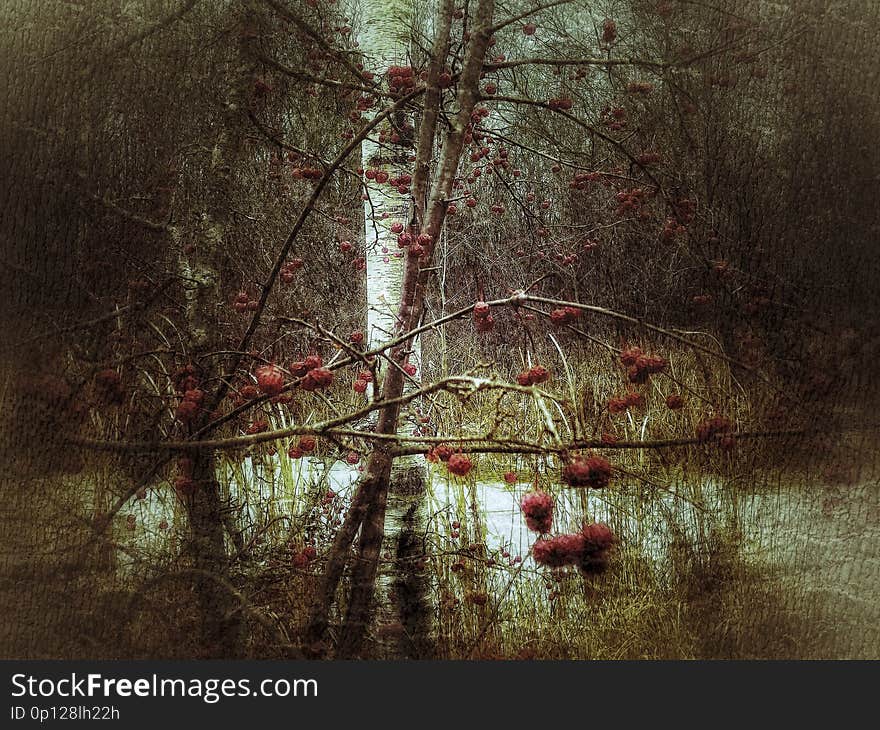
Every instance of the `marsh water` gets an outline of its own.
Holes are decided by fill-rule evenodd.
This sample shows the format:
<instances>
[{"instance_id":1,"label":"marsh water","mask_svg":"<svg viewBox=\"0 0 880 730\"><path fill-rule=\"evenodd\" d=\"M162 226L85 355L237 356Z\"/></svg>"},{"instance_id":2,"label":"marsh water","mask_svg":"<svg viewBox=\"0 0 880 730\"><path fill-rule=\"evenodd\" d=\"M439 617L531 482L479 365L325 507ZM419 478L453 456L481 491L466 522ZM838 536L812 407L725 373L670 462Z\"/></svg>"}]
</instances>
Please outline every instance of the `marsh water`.
<instances>
[{"instance_id":1,"label":"marsh water","mask_svg":"<svg viewBox=\"0 0 880 730\"><path fill-rule=\"evenodd\" d=\"M726 483L713 479L683 481L671 487L656 487L647 499L644 486L630 485L607 491L561 490L556 495L555 532L576 530L585 518L610 523L628 550L637 550L660 567L669 562L675 544L705 545L721 530L736 534L744 557L758 561L763 571L798 596L807 597L816 630L844 656L869 658L880 656L880 492L876 475L863 471L856 483L832 486L811 480L800 483ZM528 552L536 536L526 529L519 507L520 497L532 487L529 483L505 484L500 477L467 481L453 480L438 471L431 474L427 508L435 545L454 551L464 540L484 542L490 554L503 556L511 571L523 561L517 580L538 580L540 575ZM351 497L359 472L344 462L305 458L292 463L286 474L246 463L228 475L229 498L238 506L237 521L246 539L269 527L274 538L282 540L292 524L305 515L296 513L309 493L321 495L332 489L341 511ZM179 514L173 500L156 493L136 502L128 510L136 524L120 542L127 547L120 555L121 570L140 553L171 549ZM453 523L461 523L462 536L454 535Z\"/></svg>"}]
</instances>

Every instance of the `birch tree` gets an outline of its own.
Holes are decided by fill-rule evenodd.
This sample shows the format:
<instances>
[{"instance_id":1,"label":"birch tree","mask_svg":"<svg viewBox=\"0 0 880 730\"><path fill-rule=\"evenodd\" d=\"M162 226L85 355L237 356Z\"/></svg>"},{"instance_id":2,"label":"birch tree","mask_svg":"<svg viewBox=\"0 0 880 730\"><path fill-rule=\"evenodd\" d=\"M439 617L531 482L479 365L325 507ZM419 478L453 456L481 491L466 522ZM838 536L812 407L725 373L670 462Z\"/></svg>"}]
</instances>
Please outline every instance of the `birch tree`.
<instances>
[{"instance_id":1,"label":"birch tree","mask_svg":"<svg viewBox=\"0 0 880 730\"><path fill-rule=\"evenodd\" d=\"M362 154L365 187L364 202L364 223L366 252L367 342L369 349L380 349L399 332L399 320L408 247L414 245L414 217L411 160L415 147L415 130L413 116L402 111L388 119L380 128L379 137L364 139ZM427 656L431 633L424 572L416 570L422 555L418 537L424 532L423 496L427 475L422 461L417 458L396 459L390 475L384 544L395 551L394 559L379 576L376 591L380 622L387 627L400 627L398 631L385 629L389 655ZM404 92L415 84L408 44L412 33L412 6L408 0L386 2L365 4L361 9L359 38L366 72L376 79L386 79L391 92ZM415 340L409 345L404 363L388 360L378 372L402 367L411 388L419 384L421 362L419 341ZM379 395L371 386L368 395Z\"/></svg>"}]
</instances>

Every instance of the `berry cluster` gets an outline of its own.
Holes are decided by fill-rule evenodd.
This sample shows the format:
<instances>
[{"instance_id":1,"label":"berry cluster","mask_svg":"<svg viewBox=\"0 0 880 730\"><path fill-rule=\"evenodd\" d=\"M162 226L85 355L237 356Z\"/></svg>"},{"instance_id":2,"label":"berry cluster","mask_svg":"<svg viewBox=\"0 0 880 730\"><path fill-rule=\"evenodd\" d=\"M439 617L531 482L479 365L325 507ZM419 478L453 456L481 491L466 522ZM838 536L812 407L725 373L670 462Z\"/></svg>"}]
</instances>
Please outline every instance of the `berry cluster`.
<instances>
[{"instance_id":1,"label":"berry cluster","mask_svg":"<svg viewBox=\"0 0 880 730\"><path fill-rule=\"evenodd\" d=\"M608 486L612 473L612 466L607 460L600 456L576 457L564 467L561 477L563 482L572 487L587 487L600 489Z\"/></svg>"}]
</instances>

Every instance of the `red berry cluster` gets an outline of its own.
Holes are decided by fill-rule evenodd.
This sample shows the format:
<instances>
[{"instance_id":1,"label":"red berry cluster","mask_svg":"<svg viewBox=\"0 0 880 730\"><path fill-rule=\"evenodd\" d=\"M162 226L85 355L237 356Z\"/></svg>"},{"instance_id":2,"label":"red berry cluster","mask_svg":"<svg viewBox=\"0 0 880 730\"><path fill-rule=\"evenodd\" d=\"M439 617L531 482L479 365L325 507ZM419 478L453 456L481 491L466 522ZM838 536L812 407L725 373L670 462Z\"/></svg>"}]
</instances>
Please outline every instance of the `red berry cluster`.
<instances>
[{"instance_id":1,"label":"red berry cluster","mask_svg":"<svg viewBox=\"0 0 880 730\"><path fill-rule=\"evenodd\" d=\"M361 394L366 392L369 383L373 381L373 374L369 371L361 371L359 374L352 387L354 391Z\"/></svg>"},{"instance_id":2,"label":"red berry cluster","mask_svg":"<svg viewBox=\"0 0 880 730\"><path fill-rule=\"evenodd\" d=\"M614 202L616 204L615 215L619 217L630 215L634 215L640 220L648 220L651 216L650 211L645 208L650 192L642 188L633 188L619 191L616 195Z\"/></svg>"},{"instance_id":3,"label":"red berry cluster","mask_svg":"<svg viewBox=\"0 0 880 730\"><path fill-rule=\"evenodd\" d=\"M602 173L598 172L583 172L581 173L576 173L569 183L569 188L581 191L587 190L590 184L600 181L603 178Z\"/></svg>"},{"instance_id":4,"label":"red berry cluster","mask_svg":"<svg viewBox=\"0 0 880 730\"><path fill-rule=\"evenodd\" d=\"M292 459L300 459L304 454L314 452L317 446L317 442L316 437L309 435L300 438L297 443L291 445L288 450L288 456Z\"/></svg>"},{"instance_id":5,"label":"red berry cluster","mask_svg":"<svg viewBox=\"0 0 880 730\"><path fill-rule=\"evenodd\" d=\"M389 90L393 96L401 96L410 90L415 87L416 81L413 67L403 66L392 66L387 69L386 75L387 77Z\"/></svg>"},{"instance_id":6,"label":"red berry cluster","mask_svg":"<svg viewBox=\"0 0 880 730\"><path fill-rule=\"evenodd\" d=\"M412 181L411 175L407 173L400 174L399 176L393 177L386 171L373 168L369 168L364 171L364 177L368 180L374 181L379 184L386 184L390 187L395 188L399 194L406 194ZM397 233L403 230L403 224L398 222L391 225L391 230ZM399 230L394 229L399 226Z\"/></svg>"},{"instance_id":7,"label":"red berry cluster","mask_svg":"<svg viewBox=\"0 0 880 730\"><path fill-rule=\"evenodd\" d=\"M311 369L319 368L324 364L320 355L313 354L308 356L302 361L293 362L290 367L290 370L293 375L297 377L304 377Z\"/></svg>"},{"instance_id":8,"label":"red berry cluster","mask_svg":"<svg viewBox=\"0 0 880 730\"><path fill-rule=\"evenodd\" d=\"M609 399L607 406L609 413L615 414L624 412L633 407L644 407L645 403L645 398L642 393L631 392L621 397L616 397Z\"/></svg>"},{"instance_id":9,"label":"red berry cluster","mask_svg":"<svg viewBox=\"0 0 880 730\"><path fill-rule=\"evenodd\" d=\"M554 309L550 315L550 320L555 327L561 327L571 323L580 318L583 311L575 307L567 306L563 308Z\"/></svg>"},{"instance_id":10,"label":"red berry cluster","mask_svg":"<svg viewBox=\"0 0 880 730\"><path fill-rule=\"evenodd\" d=\"M256 369L255 374L258 387L261 393L271 396L276 396L280 394L284 387L284 375L280 368L274 365L265 365Z\"/></svg>"},{"instance_id":11,"label":"red berry cluster","mask_svg":"<svg viewBox=\"0 0 880 730\"><path fill-rule=\"evenodd\" d=\"M317 367L310 370L300 382L300 389L307 391L313 391L323 389L329 387L334 378L333 372L323 367Z\"/></svg>"},{"instance_id":12,"label":"red berry cluster","mask_svg":"<svg viewBox=\"0 0 880 730\"><path fill-rule=\"evenodd\" d=\"M665 401L667 408L671 410L680 410L684 405L684 400L682 396L677 394L671 394L666 397Z\"/></svg>"},{"instance_id":13,"label":"red berry cluster","mask_svg":"<svg viewBox=\"0 0 880 730\"><path fill-rule=\"evenodd\" d=\"M230 398L237 401L246 401L251 400L259 396L259 390L255 385L247 384L240 388L237 394L233 393L230 393Z\"/></svg>"},{"instance_id":14,"label":"red berry cluster","mask_svg":"<svg viewBox=\"0 0 880 730\"><path fill-rule=\"evenodd\" d=\"M334 376L333 372L327 369L322 367L323 361L319 355L309 355L302 361L297 361L291 364L290 371L297 377L301 377L300 386L301 390L312 391L325 388L332 383Z\"/></svg>"},{"instance_id":15,"label":"red berry cluster","mask_svg":"<svg viewBox=\"0 0 880 730\"><path fill-rule=\"evenodd\" d=\"M548 105L550 109L567 111L572 109L573 105L573 100L569 97L559 97L555 98L548 99Z\"/></svg>"},{"instance_id":16,"label":"red berry cluster","mask_svg":"<svg viewBox=\"0 0 880 730\"><path fill-rule=\"evenodd\" d=\"M253 93L254 97L261 98L266 96L272 92L273 88L268 82L261 78L255 78L253 86Z\"/></svg>"},{"instance_id":17,"label":"red berry cluster","mask_svg":"<svg viewBox=\"0 0 880 730\"><path fill-rule=\"evenodd\" d=\"M612 466L607 460L600 456L576 457L565 466L562 472L562 481L572 487L587 487L600 489L608 486L612 473Z\"/></svg>"},{"instance_id":18,"label":"red berry cluster","mask_svg":"<svg viewBox=\"0 0 880 730\"><path fill-rule=\"evenodd\" d=\"M236 295L232 305L234 310L239 313L244 313L250 311L256 311L258 307L258 301L254 299L245 291L241 291Z\"/></svg>"},{"instance_id":19,"label":"red berry cluster","mask_svg":"<svg viewBox=\"0 0 880 730\"><path fill-rule=\"evenodd\" d=\"M199 387L200 381L196 367L191 364L187 364L174 372L172 376L172 381L177 393L182 394L188 391Z\"/></svg>"},{"instance_id":20,"label":"red berry cluster","mask_svg":"<svg viewBox=\"0 0 880 730\"><path fill-rule=\"evenodd\" d=\"M615 106L605 106L600 113L600 120L605 127L612 131L619 131L626 128L628 123L626 108Z\"/></svg>"},{"instance_id":21,"label":"red berry cluster","mask_svg":"<svg viewBox=\"0 0 880 730\"><path fill-rule=\"evenodd\" d=\"M594 523L584 527L580 533L559 535L555 537L536 541L532 548L533 557L538 564L552 568L559 568L568 565L576 565L583 574L593 574L601 572L607 567L609 554L617 539L609 527L602 523Z\"/></svg>"},{"instance_id":22,"label":"red berry cluster","mask_svg":"<svg viewBox=\"0 0 880 730\"><path fill-rule=\"evenodd\" d=\"M492 331L494 327L495 321L492 315L490 306L485 301L479 301L474 305L473 314L474 325L477 332L484 333Z\"/></svg>"},{"instance_id":23,"label":"red berry cluster","mask_svg":"<svg viewBox=\"0 0 880 730\"><path fill-rule=\"evenodd\" d=\"M307 545L301 550L295 553L292 559L293 567L299 569L306 569L317 556L317 552L315 546Z\"/></svg>"},{"instance_id":24,"label":"red berry cluster","mask_svg":"<svg viewBox=\"0 0 880 730\"><path fill-rule=\"evenodd\" d=\"M454 451L452 447L446 444L440 444L435 447L426 453L426 459L435 463L438 461L447 462L454 453Z\"/></svg>"},{"instance_id":25,"label":"red berry cluster","mask_svg":"<svg viewBox=\"0 0 880 730\"><path fill-rule=\"evenodd\" d=\"M518 374L516 378L518 384L522 386L529 386L544 383L549 379L550 375L547 369L540 365L536 365L531 368Z\"/></svg>"},{"instance_id":26,"label":"red berry cluster","mask_svg":"<svg viewBox=\"0 0 880 730\"><path fill-rule=\"evenodd\" d=\"M288 262L280 269L279 276L282 283L289 284L294 280L296 271L304 266L304 260L297 258Z\"/></svg>"},{"instance_id":27,"label":"red berry cluster","mask_svg":"<svg viewBox=\"0 0 880 730\"><path fill-rule=\"evenodd\" d=\"M634 95L647 95L653 92L655 86L649 82L635 81L629 83L626 88L627 92Z\"/></svg>"},{"instance_id":28,"label":"red berry cluster","mask_svg":"<svg viewBox=\"0 0 880 730\"><path fill-rule=\"evenodd\" d=\"M662 154L658 152L646 152L636 157L636 162L643 167L648 167L656 165L662 162L664 158Z\"/></svg>"},{"instance_id":29,"label":"red berry cluster","mask_svg":"<svg viewBox=\"0 0 880 730\"><path fill-rule=\"evenodd\" d=\"M448 471L453 474L463 477L467 475L473 468L473 462L467 455L460 453L455 453L450 456L446 462Z\"/></svg>"},{"instance_id":30,"label":"red berry cluster","mask_svg":"<svg viewBox=\"0 0 880 730\"><path fill-rule=\"evenodd\" d=\"M200 411L205 397L204 391L197 388L186 390L175 412L175 418L182 423L187 424L191 423L196 417Z\"/></svg>"},{"instance_id":31,"label":"red berry cluster","mask_svg":"<svg viewBox=\"0 0 880 730\"><path fill-rule=\"evenodd\" d=\"M552 526L554 504L551 496L542 491L527 492L522 498L520 504L521 509L525 517L527 526L531 530L541 534L549 532Z\"/></svg>"},{"instance_id":32,"label":"red berry cluster","mask_svg":"<svg viewBox=\"0 0 880 730\"><path fill-rule=\"evenodd\" d=\"M193 460L189 457L183 456L178 459L177 464L177 474L173 482L175 490L181 497L190 496L195 492L196 487L196 483L193 477L194 465Z\"/></svg>"},{"instance_id":33,"label":"red berry cluster","mask_svg":"<svg viewBox=\"0 0 880 730\"><path fill-rule=\"evenodd\" d=\"M248 435L254 435L259 433L263 433L269 430L269 424L267 420L263 419L257 419L250 424L244 432Z\"/></svg>"},{"instance_id":34,"label":"red berry cluster","mask_svg":"<svg viewBox=\"0 0 880 730\"><path fill-rule=\"evenodd\" d=\"M694 221L696 210L696 205L693 200L686 198L680 198L673 203L673 208L675 217L682 225L686 225Z\"/></svg>"},{"instance_id":35,"label":"red berry cluster","mask_svg":"<svg viewBox=\"0 0 880 730\"><path fill-rule=\"evenodd\" d=\"M315 181L320 180L323 176L323 172L321 169L312 167L301 167L292 169L293 176L296 178Z\"/></svg>"},{"instance_id":36,"label":"red berry cluster","mask_svg":"<svg viewBox=\"0 0 880 730\"><path fill-rule=\"evenodd\" d=\"M634 383L645 383L650 375L659 373L666 369L668 365L668 361L661 356L655 355L649 355L645 353L638 347L632 347L626 349L621 352L620 357L622 364L628 368L628 376L630 381Z\"/></svg>"},{"instance_id":37,"label":"red berry cluster","mask_svg":"<svg viewBox=\"0 0 880 730\"><path fill-rule=\"evenodd\" d=\"M720 446L731 449L734 444L734 437L735 425L728 419L721 416L717 416L705 419L697 426L696 433L697 439L701 441L708 441L717 438Z\"/></svg>"},{"instance_id":38,"label":"red berry cluster","mask_svg":"<svg viewBox=\"0 0 880 730\"><path fill-rule=\"evenodd\" d=\"M603 28L602 41L607 44L611 44L614 43L617 37L617 29L616 22L611 19L605 19L603 23Z\"/></svg>"},{"instance_id":39,"label":"red berry cluster","mask_svg":"<svg viewBox=\"0 0 880 730\"><path fill-rule=\"evenodd\" d=\"M673 241L677 237L684 235L687 229L674 218L668 218L664 223L661 233L661 239L667 242Z\"/></svg>"}]
</instances>

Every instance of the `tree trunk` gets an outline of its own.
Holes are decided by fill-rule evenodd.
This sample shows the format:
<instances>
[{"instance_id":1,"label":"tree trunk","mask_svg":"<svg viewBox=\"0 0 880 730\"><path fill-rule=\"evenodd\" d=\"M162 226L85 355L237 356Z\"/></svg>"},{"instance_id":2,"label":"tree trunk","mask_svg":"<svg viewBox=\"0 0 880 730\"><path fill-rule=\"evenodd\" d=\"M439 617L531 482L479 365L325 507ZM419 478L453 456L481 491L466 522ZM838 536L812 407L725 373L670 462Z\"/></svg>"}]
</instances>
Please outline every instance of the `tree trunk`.
<instances>
[{"instance_id":1,"label":"tree trunk","mask_svg":"<svg viewBox=\"0 0 880 730\"><path fill-rule=\"evenodd\" d=\"M386 516L382 531L390 537L385 543L396 553L383 564L378 593L379 634L386 658L396 658L429 655L430 618L424 576L414 573L421 560L420 540L414 530L424 532L423 495L426 488L427 471L420 461L408 459L406 464L395 465L388 477ZM390 226L397 221L409 232L414 212L410 195L388 185L372 185L364 209L367 272L368 342L370 349L379 347L398 331L398 317L402 301L406 252L398 247L397 236ZM389 67L406 65L406 40L409 34L410 4L397 0L366 5L360 44L371 66L368 70L381 79ZM361 147L364 170L381 170L393 178L408 170L412 136L401 129L410 124L402 113L386 132L401 134L400 144L384 148L368 138ZM418 368L414 381L420 377L420 345L416 340L406 355L406 361ZM369 624L369 616L357 620ZM417 637L410 629L418 627Z\"/></svg>"},{"instance_id":2,"label":"tree trunk","mask_svg":"<svg viewBox=\"0 0 880 730\"><path fill-rule=\"evenodd\" d=\"M472 34L459 82L458 111L451 129L445 140L438 171L434 179L429 200L419 221L418 232L428 237L423 256L407 255L396 334L407 332L418 326L423 313L426 287L435 245L439 237L465 142L465 133L479 96L478 83L491 33L491 21L494 11L494 0L482 0L476 9ZM356 657L360 655L369 620L383 537L391 469L391 461L384 457L381 461L381 472L372 484L377 491L367 499L358 550L358 555L352 575L351 597L338 653L340 657ZM398 398L404 392L405 380L399 368L390 368L383 385L383 398L390 400ZM376 431L386 434L396 433L399 428L399 405L383 408ZM429 74L426 98L426 115L432 113L431 100L436 97L439 67L436 54ZM426 133L420 140L417 162L431 154L433 136ZM406 345L400 345L390 353L389 360L402 364L406 358ZM446 25L444 15L450 11L447 4L441 11L440 26ZM374 464L371 456L368 473Z\"/></svg>"},{"instance_id":3,"label":"tree trunk","mask_svg":"<svg viewBox=\"0 0 880 730\"><path fill-rule=\"evenodd\" d=\"M207 451L196 453L193 462L193 479L197 487L196 492L186 501L190 530L187 548L195 569L193 584L201 614L201 658L235 658L239 653L239 640L241 625L239 608L228 576L228 561L224 535L224 508L220 496L220 488L215 476L214 455Z\"/></svg>"},{"instance_id":4,"label":"tree trunk","mask_svg":"<svg viewBox=\"0 0 880 730\"><path fill-rule=\"evenodd\" d=\"M247 102L245 87L249 67L247 39L240 41L238 63L230 71L229 85L220 127L210 158L209 172L212 182L201 217L202 225L193 251L182 256L179 263L187 301L188 351L191 362L200 362L203 357L225 349L217 333L216 308L222 297L220 267L236 193L233 173L242 157L244 134L242 109ZM205 658L234 658L239 654L240 616L229 574L229 565L225 541L226 510L215 473L215 457L211 451L202 451L193 454L192 475L194 493L185 499L190 531L188 548L196 571L193 585L201 611L203 654ZM232 5L231 16L238 20L250 15L249 2ZM207 424L211 415L206 413L196 423L196 430Z\"/></svg>"}]
</instances>

